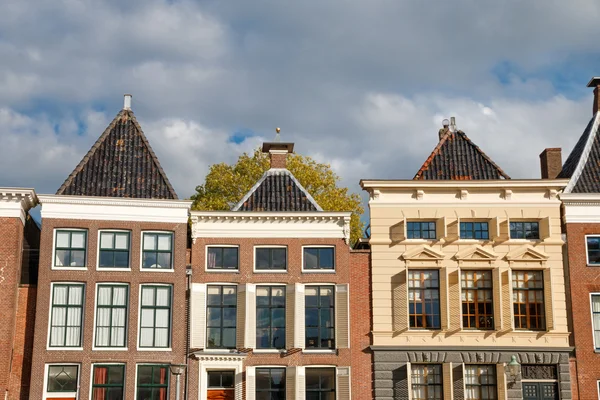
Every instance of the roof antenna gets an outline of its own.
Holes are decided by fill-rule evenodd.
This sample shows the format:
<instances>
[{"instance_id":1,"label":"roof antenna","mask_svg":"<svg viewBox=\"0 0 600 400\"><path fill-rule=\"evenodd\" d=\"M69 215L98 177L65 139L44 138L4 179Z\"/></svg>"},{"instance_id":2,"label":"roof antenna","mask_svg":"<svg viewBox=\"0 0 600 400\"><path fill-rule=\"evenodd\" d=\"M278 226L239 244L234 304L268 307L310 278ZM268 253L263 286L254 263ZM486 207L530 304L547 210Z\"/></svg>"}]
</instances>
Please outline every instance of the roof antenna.
<instances>
[{"instance_id":1,"label":"roof antenna","mask_svg":"<svg viewBox=\"0 0 600 400\"><path fill-rule=\"evenodd\" d=\"M280 134L281 129L278 127L274 130L276 130L276 136L274 140L274 142L279 142L281 141Z\"/></svg>"},{"instance_id":2,"label":"roof antenna","mask_svg":"<svg viewBox=\"0 0 600 400\"><path fill-rule=\"evenodd\" d=\"M131 106L132 96L131 94L125 94L124 97L124 105L123 109L127 110L131 110Z\"/></svg>"}]
</instances>

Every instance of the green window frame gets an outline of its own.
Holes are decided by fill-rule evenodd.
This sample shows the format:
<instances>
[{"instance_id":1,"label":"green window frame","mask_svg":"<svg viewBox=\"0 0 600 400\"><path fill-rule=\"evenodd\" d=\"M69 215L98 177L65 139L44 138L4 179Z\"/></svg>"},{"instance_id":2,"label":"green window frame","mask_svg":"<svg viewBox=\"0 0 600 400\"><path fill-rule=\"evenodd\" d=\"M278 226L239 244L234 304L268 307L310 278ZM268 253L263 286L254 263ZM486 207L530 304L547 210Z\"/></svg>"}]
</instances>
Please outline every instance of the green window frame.
<instances>
[{"instance_id":1,"label":"green window frame","mask_svg":"<svg viewBox=\"0 0 600 400\"><path fill-rule=\"evenodd\" d=\"M209 285L207 288L207 348L221 348L232 349L236 347L237 319L237 287L230 285Z\"/></svg>"},{"instance_id":2,"label":"green window frame","mask_svg":"<svg viewBox=\"0 0 600 400\"><path fill-rule=\"evenodd\" d=\"M285 311L286 301L286 286L265 286L259 285L256 289L256 348L263 349L281 349L285 348L286 328L286 315Z\"/></svg>"},{"instance_id":3,"label":"green window frame","mask_svg":"<svg viewBox=\"0 0 600 400\"><path fill-rule=\"evenodd\" d=\"M109 400L124 399L124 390L125 368L125 364L109 364L105 365L101 364L96 364L93 366L92 385L92 400Z\"/></svg>"},{"instance_id":4,"label":"green window frame","mask_svg":"<svg viewBox=\"0 0 600 400\"><path fill-rule=\"evenodd\" d=\"M126 347L127 341L127 330L129 289L128 285L112 285L102 284L97 286L96 319L95 347Z\"/></svg>"},{"instance_id":5,"label":"green window frame","mask_svg":"<svg viewBox=\"0 0 600 400\"><path fill-rule=\"evenodd\" d=\"M173 232L143 232L143 256L142 269L173 269Z\"/></svg>"},{"instance_id":6,"label":"green window frame","mask_svg":"<svg viewBox=\"0 0 600 400\"><path fill-rule=\"evenodd\" d=\"M78 381L79 365L69 364L54 364L52 365L48 365L47 372L47 383L46 392L51 393L55 393L59 392L64 393L77 393Z\"/></svg>"},{"instance_id":7,"label":"green window frame","mask_svg":"<svg viewBox=\"0 0 600 400\"><path fill-rule=\"evenodd\" d=\"M137 400L164 400L169 398L169 384L170 376L169 365L163 365L159 364L153 365L147 364L149 365L138 365L136 388Z\"/></svg>"},{"instance_id":8,"label":"green window frame","mask_svg":"<svg viewBox=\"0 0 600 400\"><path fill-rule=\"evenodd\" d=\"M61 268L70 268L68 267L82 268L86 268L87 250L87 230L73 229L58 229L55 231L54 250L54 267Z\"/></svg>"},{"instance_id":9,"label":"green window frame","mask_svg":"<svg viewBox=\"0 0 600 400\"><path fill-rule=\"evenodd\" d=\"M510 221L510 227L509 225L511 239L523 239L536 240L540 238L539 222L535 221Z\"/></svg>"},{"instance_id":10,"label":"green window frame","mask_svg":"<svg viewBox=\"0 0 600 400\"><path fill-rule=\"evenodd\" d=\"M51 315L50 322L50 330L49 347L81 347L81 341L83 330L83 317L85 297L85 285L78 283L58 283L52 285Z\"/></svg>"},{"instance_id":11,"label":"green window frame","mask_svg":"<svg viewBox=\"0 0 600 400\"><path fill-rule=\"evenodd\" d=\"M336 368L332 367L310 367L305 369L305 382L306 400L327 400L336 398Z\"/></svg>"},{"instance_id":12,"label":"green window frame","mask_svg":"<svg viewBox=\"0 0 600 400\"><path fill-rule=\"evenodd\" d=\"M126 231L100 231L99 236L100 242L99 249L98 268L130 268L130 232Z\"/></svg>"},{"instance_id":13,"label":"green window frame","mask_svg":"<svg viewBox=\"0 0 600 400\"><path fill-rule=\"evenodd\" d=\"M255 270L260 271L269 271L267 270L283 271L287 270L287 247L255 247Z\"/></svg>"},{"instance_id":14,"label":"green window frame","mask_svg":"<svg viewBox=\"0 0 600 400\"><path fill-rule=\"evenodd\" d=\"M436 239L436 221L407 221L407 239Z\"/></svg>"},{"instance_id":15,"label":"green window frame","mask_svg":"<svg viewBox=\"0 0 600 400\"><path fill-rule=\"evenodd\" d=\"M261 399L286 400L286 369L279 367L273 367L271 368L256 368L255 381L255 395L256 399Z\"/></svg>"},{"instance_id":16,"label":"green window frame","mask_svg":"<svg viewBox=\"0 0 600 400\"><path fill-rule=\"evenodd\" d=\"M304 270L328 270L332 271L335 270L335 247L304 247L303 252L303 266Z\"/></svg>"},{"instance_id":17,"label":"green window frame","mask_svg":"<svg viewBox=\"0 0 600 400\"><path fill-rule=\"evenodd\" d=\"M209 246L207 249L207 270L239 270L239 248L236 246Z\"/></svg>"},{"instance_id":18,"label":"green window frame","mask_svg":"<svg viewBox=\"0 0 600 400\"><path fill-rule=\"evenodd\" d=\"M305 287L305 348L314 348L335 349L335 286L325 285L327 286L314 286L310 285Z\"/></svg>"},{"instance_id":19,"label":"green window frame","mask_svg":"<svg viewBox=\"0 0 600 400\"><path fill-rule=\"evenodd\" d=\"M168 285L141 285L141 292L140 319L139 348L169 348L171 337L172 303L172 286Z\"/></svg>"}]
</instances>

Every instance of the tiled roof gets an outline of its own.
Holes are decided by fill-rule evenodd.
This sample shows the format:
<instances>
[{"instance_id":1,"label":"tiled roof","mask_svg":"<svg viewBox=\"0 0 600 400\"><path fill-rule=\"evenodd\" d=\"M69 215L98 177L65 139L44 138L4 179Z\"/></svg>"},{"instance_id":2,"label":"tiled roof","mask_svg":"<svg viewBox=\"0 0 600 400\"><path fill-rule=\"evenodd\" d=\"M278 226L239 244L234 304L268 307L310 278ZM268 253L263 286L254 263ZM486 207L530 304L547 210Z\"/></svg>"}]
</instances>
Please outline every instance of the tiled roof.
<instances>
[{"instance_id":1,"label":"tiled roof","mask_svg":"<svg viewBox=\"0 0 600 400\"><path fill-rule=\"evenodd\" d=\"M293 212L304 211L323 211L313 198L292 174L289 170L273 168L265 172L261 178L236 206L233 207L232 211L289 211Z\"/></svg>"},{"instance_id":2,"label":"tiled roof","mask_svg":"<svg viewBox=\"0 0 600 400\"><path fill-rule=\"evenodd\" d=\"M510 177L461 131L453 132L448 130L442 137L438 144L414 177L415 180L479 180L510 179Z\"/></svg>"},{"instance_id":3,"label":"tiled roof","mask_svg":"<svg viewBox=\"0 0 600 400\"><path fill-rule=\"evenodd\" d=\"M178 199L176 194L133 113L130 109L122 109L63 184L57 191L57 195L67 195L167 199Z\"/></svg>"},{"instance_id":4,"label":"tiled roof","mask_svg":"<svg viewBox=\"0 0 600 400\"><path fill-rule=\"evenodd\" d=\"M557 178L570 178L570 181L565 190L565 193L600 193L600 137L599 133L600 113L597 113L590 121L563 166L563 167Z\"/></svg>"}]
</instances>

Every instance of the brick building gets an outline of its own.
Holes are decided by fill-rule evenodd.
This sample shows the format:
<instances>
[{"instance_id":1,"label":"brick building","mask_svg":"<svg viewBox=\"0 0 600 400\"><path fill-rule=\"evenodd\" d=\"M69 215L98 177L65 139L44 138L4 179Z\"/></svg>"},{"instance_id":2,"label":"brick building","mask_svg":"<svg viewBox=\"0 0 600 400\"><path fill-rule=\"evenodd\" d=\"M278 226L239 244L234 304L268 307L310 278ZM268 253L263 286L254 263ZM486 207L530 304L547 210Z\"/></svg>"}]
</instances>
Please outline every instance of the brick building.
<instances>
[{"instance_id":1,"label":"brick building","mask_svg":"<svg viewBox=\"0 0 600 400\"><path fill-rule=\"evenodd\" d=\"M350 212L325 212L286 168L287 154L293 151L293 143L272 142L263 144L263 151L270 153L271 167L238 204L230 211L192 211L192 270L190 355L192 360L189 371L189 399L339 399L372 399L372 356L370 350L370 301L369 250L351 250L349 246Z\"/></svg>"},{"instance_id":2,"label":"brick building","mask_svg":"<svg viewBox=\"0 0 600 400\"><path fill-rule=\"evenodd\" d=\"M494 399L571 399L569 365L569 334L567 318L560 221L560 201L557 196L568 181L553 179L513 180L461 131L452 124L439 131L439 142L412 180L362 180L361 185L370 195L373 335L375 400ZM513 357L520 369L507 368ZM541 161L555 160L554 154L547 154Z\"/></svg>"},{"instance_id":3,"label":"brick building","mask_svg":"<svg viewBox=\"0 0 600 400\"><path fill-rule=\"evenodd\" d=\"M33 339L34 307L36 297L37 261L37 254L39 247L39 229L27 212L38 202L34 189L8 188L0 188L0 248L0 398L12 400L28 399Z\"/></svg>"},{"instance_id":4,"label":"brick building","mask_svg":"<svg viewBox=\"0 0 600 400\"><path fill-rule=\"evenodd\" d=\"M600 271L600 187L600 135L599 131L600 115L597 111L600 100L600 78L593 78L587 86L594 88L593 116L565 163L558 177L569 179L568 185L560 196L563 203L563 229L566 234L567 245L568 277L572 323L572 343L575 347L576 359L572 371L575 378L573 394L574 398L587 399L598 399L600 395Z\"/></svg>"},{"instance_id":5,"label":"brick building","mask_svg":"<svg viewBox=\"0 0 600 400\"><path fill-rule=\"evenodd\" d=\"M187 222L191 202L179 200L131 109L131 97L126 94L124 106L60 188L55 195L40 195L42 222L34 346L30 397L36 399L169 399L175 398L175 381L169 370L169 364L183 364L186 360L186 266Z\"/></svg>"}]
</instances>

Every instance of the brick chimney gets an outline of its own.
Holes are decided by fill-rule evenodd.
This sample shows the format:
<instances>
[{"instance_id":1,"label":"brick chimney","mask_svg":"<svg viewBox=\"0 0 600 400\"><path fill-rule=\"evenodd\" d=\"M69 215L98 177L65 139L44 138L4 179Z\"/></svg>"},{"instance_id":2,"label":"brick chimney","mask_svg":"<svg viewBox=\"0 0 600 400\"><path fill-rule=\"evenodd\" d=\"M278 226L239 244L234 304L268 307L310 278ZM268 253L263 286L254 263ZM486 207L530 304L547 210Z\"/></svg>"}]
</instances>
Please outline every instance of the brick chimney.
<instances>
[{"instance_id":1,"label":"brick chimney","mask_svg":"<svg viewBox=\"0 0 600 400\"><path fill-rule=\"evenodd\" d=\"M262 148L262 152L269 153L270 155L270 168L285 169L287 168L287 157L288 153L293 153L294 143L284 142L280 142L280 128L276 129L277 134L275 140L272 142L264 142Z\"/></svg>"},{"instance_id":2,"label":"brick chimney","mask_svg":"<svg viewBox=\"0 0 600 400\"><path fill-rule=\"evenodd\" d=\"M589 82L586 87L593 87L594 89L593 113L594 116L596 113L600 108L600 77L593 77Z\"/></svg>"},{"instance_id":3,"label":"brick chimney","mask_svg":"<svg viewBox=\"0 0 600 400\"><path fill-rule=\"evenodd\" d=\"M541 175L542 179L555 179L558 175L562 169L562 163L561 148L547 148L538 156L540 157Z\"/></svg>"}]
</instances>

